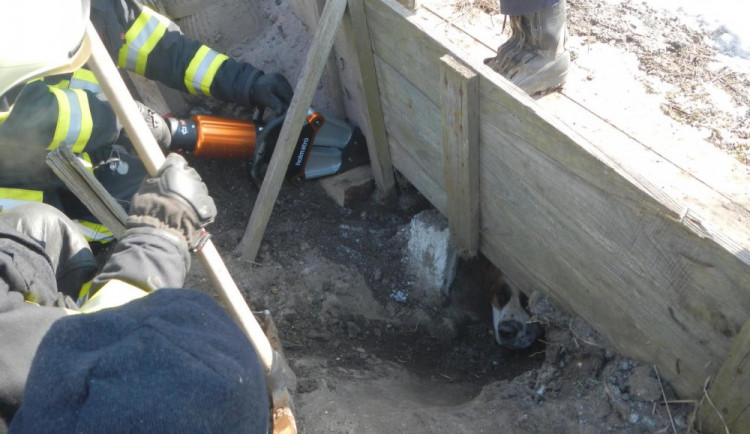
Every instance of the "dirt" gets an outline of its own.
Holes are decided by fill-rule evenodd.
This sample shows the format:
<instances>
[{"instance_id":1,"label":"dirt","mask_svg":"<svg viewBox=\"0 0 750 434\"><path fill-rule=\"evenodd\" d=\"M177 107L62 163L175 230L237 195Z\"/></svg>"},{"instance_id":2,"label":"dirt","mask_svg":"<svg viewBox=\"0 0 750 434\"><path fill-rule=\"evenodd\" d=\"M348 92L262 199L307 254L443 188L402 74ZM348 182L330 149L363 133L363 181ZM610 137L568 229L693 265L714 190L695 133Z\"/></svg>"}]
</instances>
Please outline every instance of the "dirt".
<instances>
[{"instance_id":1,"label":"dirt","mask_svg":"<svg viewBox=\"0 0 750 434\"><path fill-rule=\"evenodd\" d=\"M414 214L432 207L411 185L398 176L398 201L386 204L376 192L346 209L334 204L317 181L281 188L256 261L250 262L237 250L257 197L243 162L190 160L205 180L220 212L212 228L213 240L253 310L269 309L278 327L285 354L299 381L293 395L298 426L302 433L594 433L689 432L696 405L679 400L655 368L624 357L582 320L562 310L541 293L531 294L529 307L535 319L545 326L545 335L529 350L511 351L499 347L493 339L490 307L482 282L490 264L484 259L461 260L448 299L431 305L411 295L418 292L403 260L408 226ZM746 110L748 106L747 78L729 69L711 69L719 55L705 44L705 35L684 27L669 16L660 16L640 2L615 3L592 0L572 0L568 8L571 34L619 46L636 53L641 66L653 80L664 80L676 89L664 102L663 111L683 123L696 122L716 132L712 141L747 164L748 114L724 112L715 107L701 83L712 82ZM305 29L282 0L258 1L268 26L251 45L246 41L220 48L239 58L282 72L295 81L310 42ZM249 118L246 110L193 99L196 110ZM197 263L193 265L187 285L211 291L205 276ZM465 1L458 4L467 20L466 6L481 15L497 11ZM321 85L314 104L325 108L329 103L327 89ZM648 37L656 28L669 44L653 44ZM220 46L221 33L213 36Z\"/></svg>"},{"instance_id":2,"label":"dirt","mask_svg":"<svg viewBox=\"0 0 750 434\"><path fill-rule=\"evenodd\" d=\"M402 183L397 204L382 204L377 195L343 209L327 196L318 182L309 182L299 187L283 186L255 263L247 262L237 250L256 197L240 164L205 160L192 162L204 177L221 211L212 229L213 238L233 276L254 311L270 310L278 327L286 356L299 381L294 398L300 431L311 433L370 433L393 432L433 433L526 432L655 432L675 424L679 432L685 431L693 406L671 403L671 420L663 399L676 399L668 384L660 382L654 370L618 354L583 321L562 311L539 292L532 295L529 309L545 327L545 336L528 350L512 351L497 346L492 335L490 307L482 284L489 265L484 258L460 261L449 299L438 305L428 305L409 295L416 291L403 263L409 219L430 206L410 185ZM207 280L197 263L191 270L189 285L210 291Z\"/></svg>"},{"instance_id":3,"label":"dirt","mask_svg":"<svg viewBox=\"0 0 750 434\"><path fill-rule=\"evenodd\" d=\"M617 47L627 53L635 53L642 76L638 77L649 93L660 94L664 99L661 105L661 111L679 123L695 128L708 141L745 164L750 164L750 77L747 62L735 62L717 50L712 42L718 35L706 26L691 26L676 17L653 9L641 2L627 0L615 5L606 1L573 0L568 3L570 33L586 40L586 44L601 43Z\"/></svg>"}]
</instances>

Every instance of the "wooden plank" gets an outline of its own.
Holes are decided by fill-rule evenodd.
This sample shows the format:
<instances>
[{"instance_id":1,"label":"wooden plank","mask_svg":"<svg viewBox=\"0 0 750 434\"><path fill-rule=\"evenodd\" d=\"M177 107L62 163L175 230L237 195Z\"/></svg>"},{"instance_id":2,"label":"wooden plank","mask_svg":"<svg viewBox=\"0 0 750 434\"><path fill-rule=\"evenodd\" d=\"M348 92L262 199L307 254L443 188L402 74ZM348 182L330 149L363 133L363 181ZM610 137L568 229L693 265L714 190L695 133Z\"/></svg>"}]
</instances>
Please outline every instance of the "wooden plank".
<instances>
[{"instance_id":1,"label":"wooden plank","mask_svg":"<svg viewBox=\"0 0 750 434\"><path fill-rule=\"evenodd\" d=\"M345 20L345 34L354 41L357 62L359 66L361 83L369 120L369 124L364 125L363 132L366 136L373 174L379 189L385 198L391 198L395 196L395 181L382 108L380 102L378 83L375 73L375 63L371 45L370 34L364 8L363 0L348 0L348 7L349 12Z\"/></svg>"},{"instance_id":2,"label":"wooden plank","mask_svg":"<svg viewBox=\"0 0 750 434\"><path fill-rule=\"evenodd\" d=\"M728 358L713 380L707 393L710 400L704 399L699 410L699 418L698 427L702 433L722 433L726 432L737 433L745 432L750 426L750 321L748 321L742 329L732 345Z\"/></svg>"},{"instance_id":3,"label":"wooden plank","mask_svg":"<svg viewBox=\"0 0 750 434\"><path fill-rule=\"evenodd\" d=\"M346 8L346 0L330 0L325 7L298 83L279 136L276 146L245 232L238 248L246 259L253 261L256 257L267 225L279 192L284 181L284 176L298 138L305 118L332 47L335 34Z\"/></svg>"},{"instance_id":4,"label":"wooden plank","mask_svg":"<svg viewBox=\"0 0 750 434\"><path fill-rule=\"evenodd\" d=\"M369 199L375 187L374 178L369 166L363 165L334 176L324 178L319 181L321 185L328 195L341 207L345 207L350 208L355 202L363 202Z\"/></svg>"},{"instance_id":5,"label":"wooden plank","mask_svg":"<svg viewBox=\"0 0 750 434\"><path fill-rule=\"evenodd\" d=\"M436 149L440 97L439 58L449 53L478 72L480 79L480 167L481 251L507 274L510 280L524 290L541 289L592 324L623 353L657 365L682 396L696 396L702 392L703 380L722 365L733 339L750 314L750 269L746 258L749 251L747 204L734 186L723 188L722 182L693 176L673 161L584 110L574 113L572 101L536 102L485 66L480 59L463 56L461 40L444 37L448 30L420 10L409 12L393 0L366 0L367 13L378 70L378 77L395 166L405 165L413 171L406 175L433 189L425 195L432 201L444 194L444 181L432 179L442 163L442 149ZM591 137L593 143L546 110L547 106Z\"/></svg>"},{"instance_id":6,"label":"wooden plank","mask_svg":"<svg viewBox=\"0 0 750 434\"><path fill-rule=\"evenodd\" d=\"M387 64L376 58L377 73L380 81L381 99L383 105L394 165L442 214L447 214L447 199L442 165L443 159L442 138L439 126L441 113L439 108Z\"/></svg>"},{"instance_id":7,"label":"wooden plank","mask_svg":"<svg viewBox=\"0 0 750 434\"><path fill-rule=\"evenodd\" d=\"M306 25L312 34L317 30L321 13L325 5L326 0L287 0L290 6L294 11L295 15ZM329 89L331 90L332 105L338 110L343 110L344 106L341 88L341 80L336 62L336 42L334 42L334 51L329 55L324 73L322 79L326 81ZM342 116L343 112L335 113L324 113L324 115L334 115L338 117Z\"/></svg>"},{"instance_id":8,"label":"wooden plank","mask_svg":"<svg viewBox=\"0 0 750 434\"><path fill-rule=\"evenodd\" d=\"M479 94L479 80L477 74L448 54L441 58L441 82L443 89L441 93L441 120L444 156L443 166L448 204L448 213L449 225L455 246L463 256L475 256L479 247Z\"/></svg>"},{"instance_id":9,"label":"wooden plank","mask_svg":"<svg viewBox=\"0 0 750 434\"><path fill-rule=\"evenodd\" d=\"M294 379L294 375L286 364L284 359L275 353L242 294L231 276L213 243L209 238L196 253L199 260L229 314L237 323L253 345L264 368L269 386L269 391L275 412L280 409L285 415L292 404L287 389L287 382ZM156 175L166 159L140 114L123 80L93 25L89 23L86 29L86 39L90 42L91 52L88 63L101 85L103 91L133 142L140 158L150 175Z\"/></svg>"},{"instance_id":10,"label":"wooden plank","mask_svg":"<svg viewBox=\"0 0 750 434\"><path fill-rule=\"evenodd\" d=\"M86 169L80 159L68 148L60 147L46 154L46 160L48 165L70 190L118 240L125 231L125 222L127 218L127 213L122 207L106 190L90 171Z\"/></svg>"}]
</instances>

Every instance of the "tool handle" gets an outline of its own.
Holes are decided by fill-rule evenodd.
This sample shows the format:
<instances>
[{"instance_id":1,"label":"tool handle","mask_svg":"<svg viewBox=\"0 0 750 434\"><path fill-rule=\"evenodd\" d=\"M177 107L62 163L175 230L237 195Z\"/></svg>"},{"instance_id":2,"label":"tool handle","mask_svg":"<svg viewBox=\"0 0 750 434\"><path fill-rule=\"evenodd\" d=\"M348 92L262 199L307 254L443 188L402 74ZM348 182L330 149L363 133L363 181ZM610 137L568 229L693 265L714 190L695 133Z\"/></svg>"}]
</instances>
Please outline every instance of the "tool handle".
<instances>
[{"instance_id":1,"label":"tool handle","mask_svg":"<svg viewBox=\"0 0 750 434\"><path fill-rule=\"evenodd\" d=\"M129 136L149 174L154 175L165 161L165 156L150 132L117 69L93 26L89 23L87 30L87 36L90 41L92 52L88 63L99 81L102 89ZM199 259L229 313L240 326L257 352L267 374L272 370L274 351L223 262L210 239L198 253Z\"/></svg>"}]
</instances>

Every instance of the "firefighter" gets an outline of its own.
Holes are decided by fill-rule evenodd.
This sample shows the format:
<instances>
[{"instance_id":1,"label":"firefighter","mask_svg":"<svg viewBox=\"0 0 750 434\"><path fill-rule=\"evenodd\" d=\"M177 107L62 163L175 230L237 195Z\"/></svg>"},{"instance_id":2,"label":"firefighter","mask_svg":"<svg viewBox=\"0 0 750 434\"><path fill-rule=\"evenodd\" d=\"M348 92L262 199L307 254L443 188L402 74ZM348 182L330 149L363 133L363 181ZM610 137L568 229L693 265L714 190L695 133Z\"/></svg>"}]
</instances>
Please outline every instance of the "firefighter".
<instances>
[{"instance_id":1,"label":"firefighter","mask_svg":"<svg viewBox=\"0 0 750 434\"><path fill-rule=\"evenodd\" d=\"M0 117L0 205L5 211L18 204L31 201L48 203L60 209L79 223L90 241L109 241L113 237L62 184L45 164L44 153L60 146L67 147L80 156L112 196L126 206L146 174L142 163L122 146L121 127L112 109L105 99L93 74L85 68L79 68L71 74L53 75L27 82L0 94ZM250 64L239 62L200 43L186 38L173 22L135 0L86 0L85 8L90 1L91 20L117 66L191 94L206 96L250 107L267 108L277 114L284 112L294 93L285 77L277 73L267 74ZM12 2L7 8L22 8L27 16L3 13L0 31L4 43L0 50L25 50L24 44L53 44L60 34L49 30L34 34L36 16L54 1L43 2ZM160 117L141 104L140 108L158 142L167 151L170 137L168 128ZM64 22L54 22L55 28L63 28Z\"/></svg>"},{"instance_id":2,"label":"firefighter","mask_svg":"<svg viewBox=\"0 0 750 434\"><path fill-rule=\"evenodd\" d=\"M570 64L570 54L566 47L567 34L565 0L499 0L501 12L510 18L511 37L497 49L497 60L493 59L493 65L499 73L530 95L545 93L560 87L564 84Z\"/></svg>"},{"instance_id":3,"label":"firefighter","mask_svg":"<svg viewBox=\"0 0 750 434\"><path fill-rule=\"evenodd\" d=\"M105 432L268 432L269 404L262 365L248 339L210 295L182 288L190 263L189 248L201 245L205 228L216 216L215 206L197 172L179 154L170 154L155 177L146 179L133 198L126 229L111 256L91 283L92 297L80 307L63 290L81 285L97 270L87 243L70 219L49 204L23 203L0 216L0 403L0 433Z\"/></svg>"},{"instance_id":4,"label":"firefighter","mask_svg":"<svg viewBox=\"0 0 750 434\"><path fill-rule=\"evenodd\" d=\"M190 251L200 247L207 236L204 229L216 217L216 207L198 173L178 154L170 154L155 176L144 180L132 198L125 232L99 273L88 243L70 219L57 209L44 203L23 203L0 215L0 433L95 432L268 432L269 402L262 367L249 340L211 297L198 291L182 289L191 259ZM88 56L84 33L89 11L87 0L25 0L0 11L0 28L11 27L15 32L36 31L39 36L15 47L5 43L0 53L0 96L15 85L46 75L75 71ZM80 305L68 296L89 280L92 297ZM34 129L25 132L32 139L37 133ZM55 39L43 37L51 31Z\"/></svg>"}]
</instances>

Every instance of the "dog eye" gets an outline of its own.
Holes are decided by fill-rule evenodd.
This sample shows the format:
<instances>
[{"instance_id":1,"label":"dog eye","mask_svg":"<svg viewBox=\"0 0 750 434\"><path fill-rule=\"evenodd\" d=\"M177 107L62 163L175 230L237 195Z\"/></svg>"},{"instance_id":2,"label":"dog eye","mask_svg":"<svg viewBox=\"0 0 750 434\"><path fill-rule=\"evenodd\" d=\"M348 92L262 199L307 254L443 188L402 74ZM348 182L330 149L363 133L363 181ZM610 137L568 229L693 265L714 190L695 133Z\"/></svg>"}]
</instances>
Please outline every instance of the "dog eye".
<instances>
[{"instance_id":1,"label":"dog eye","mask_svg":"<svg viewBox=\"0 0 750 434\"><path fill-rule=\"evenodd\" d=\"M512 296L512 291L507 283L504 282L497 284L496 283L493 289L493 296L496 297L497 301L500 306L505 306L510 300Z\"/></svg>"}]
</instances>

